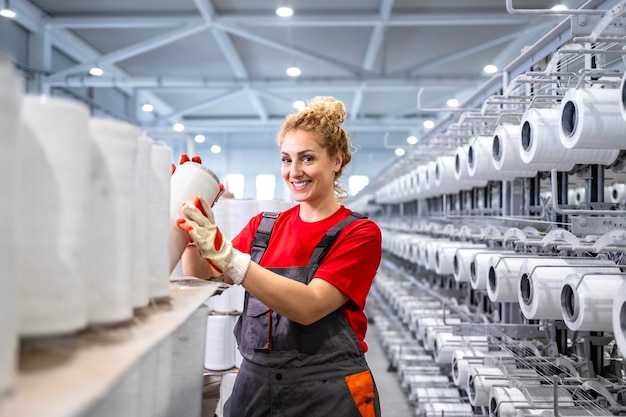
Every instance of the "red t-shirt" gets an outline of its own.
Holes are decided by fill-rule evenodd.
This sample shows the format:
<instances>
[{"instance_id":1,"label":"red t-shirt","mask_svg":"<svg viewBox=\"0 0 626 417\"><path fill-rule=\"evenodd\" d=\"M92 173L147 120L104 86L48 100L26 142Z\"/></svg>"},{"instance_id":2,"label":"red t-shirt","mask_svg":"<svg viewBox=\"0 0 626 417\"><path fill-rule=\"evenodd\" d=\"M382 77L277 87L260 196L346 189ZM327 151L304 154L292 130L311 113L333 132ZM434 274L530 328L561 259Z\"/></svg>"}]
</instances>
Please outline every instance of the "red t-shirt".
<instances>
[{"instance_id":1,"label":"red t-shirt","mask_svg":"<svg viewBox=\"0 0 626 417\"><path fill-rule=\"evenodd\" d=\"M381 231L375 223L367 218L356 221L344 228L322 262L314 276L329 282L345 294L350 299L341 308L352 328L364 352L368 350L364 340L367 327L367 319L364 312L366 298L381 260ZM343 206L331 216L320 221L309 223L300 219L298 205L280 213L274 227L267 249L261 261L261 266L274 268L283 267L306 266L316 244L320 241L327 231L349 215L351 211ZM262 219L262 212L252 219L232 241L234 248L249 254L254 235Z\"/></svg>"}]
</instances>

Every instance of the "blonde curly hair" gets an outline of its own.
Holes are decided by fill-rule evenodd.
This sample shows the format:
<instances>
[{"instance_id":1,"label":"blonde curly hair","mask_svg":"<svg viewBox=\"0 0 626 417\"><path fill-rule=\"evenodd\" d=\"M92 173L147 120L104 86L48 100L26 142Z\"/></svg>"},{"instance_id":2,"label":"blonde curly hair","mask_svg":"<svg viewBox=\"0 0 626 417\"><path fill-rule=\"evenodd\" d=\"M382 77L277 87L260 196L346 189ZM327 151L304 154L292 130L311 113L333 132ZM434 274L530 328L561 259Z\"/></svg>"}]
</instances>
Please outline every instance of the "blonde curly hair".
<instances>
[{"instance_id":1,"label":"blonde curly hair","mask_svg":"<svg viewBox=\"0 0 626 417\"><path fill-rule=\"evenodd\" d=\"M279 146L288 132L296 130L302 130L310 132L314 135L319 145L325 148L330 157L341 155L342 164L339 170L335 173L334 182L334 190L336 198L340 201L348 197L348 193L339 181L345 167L352 159L350 148L353 144L347 133L341 126L346 116L345 106L342 102L332 97L317 96L310 101L306 107L299 112L288 116L278 134Z\"/></svg>"}]
</instances>

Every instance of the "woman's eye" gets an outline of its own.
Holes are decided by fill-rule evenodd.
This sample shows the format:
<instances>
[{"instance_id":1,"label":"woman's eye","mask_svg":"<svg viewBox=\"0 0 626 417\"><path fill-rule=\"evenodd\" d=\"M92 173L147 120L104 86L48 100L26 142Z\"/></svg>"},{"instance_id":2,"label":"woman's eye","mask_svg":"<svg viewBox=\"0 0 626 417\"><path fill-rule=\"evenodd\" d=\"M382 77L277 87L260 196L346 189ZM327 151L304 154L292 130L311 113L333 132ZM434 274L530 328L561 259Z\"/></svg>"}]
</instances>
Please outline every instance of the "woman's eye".
<instances>
[{"instance_id":1,"label":"woman's eye","mask_svg":"<svg viewBox=\"0 0 626 417\"><path fill-rule=\"evenodd\" d=\"M283 164L287 164L288 163L292 161L288 158L282 158L281 160Z\"/></svg>"},{"instance_id":2,"label":"woman's eye","mask_svg":"<svg viewBox=\"0 0 626 417\"><path fill-rule=\"evenodd\" d=\"M313 157L309 156L305 156L302 158L304 162L309 162L313 161Z\"/></svg>"}]
</instances>

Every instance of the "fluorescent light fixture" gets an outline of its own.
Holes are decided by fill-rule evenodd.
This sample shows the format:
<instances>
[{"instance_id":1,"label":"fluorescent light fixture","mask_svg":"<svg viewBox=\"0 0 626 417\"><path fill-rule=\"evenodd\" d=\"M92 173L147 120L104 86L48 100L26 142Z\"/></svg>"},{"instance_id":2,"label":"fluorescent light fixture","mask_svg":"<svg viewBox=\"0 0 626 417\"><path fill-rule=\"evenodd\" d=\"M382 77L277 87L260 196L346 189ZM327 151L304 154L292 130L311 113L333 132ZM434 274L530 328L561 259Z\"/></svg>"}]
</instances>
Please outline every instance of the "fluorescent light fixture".
<instances>
[{"instance_id":1,"label":"fluorescent light fixture","mask_svg":"<svg viewBox=\"0 0 626 417\"><path fill-rule=\"evenodd\" d=\"M212 145L210 149L211 152L216 154L221 152L221 146L217 145Z\"/></svg>"},{"instance_id":2,"label":"fluorescent light fixture","mask_svg":"<svg viewBox=\"0 0 626 417\"><path fill-rule=\"evenodd\" d=\"M564 11L568 10L568 7L565 5L561 4L557 4L551 8L551 10L556 11Z\"/></svg>"},{"instance_id":3,"label":"fluorescent light fixture","mask_svg":"<svg viewBox=\"0 0 626 417\"><path fill-rule=\"evenodd\" d=\"M289 76L293 77L297 77L301 75L301 71L300 68L296 67L289 67L286 72Z\"/></svg>"},{"instance_id":4,"label":"fluorescent light fixture","mask_svg":"<svg viewBox=\"0 0 626 417\"><path fill-rule=\"evenodd\" d=\"M275 10L276 15L280 17L289 17L293 15L294 13L293 9L292 9L289 7L280 7Z\"/></svg>"},{"instance_id":5,"label":"fluorescent light fixture","mask_svg":"<svg viewBox=\"0 0 626 417\"><path fill-rule=\"evenodd\" d=\"M184 131L185 127L182 123L175 123L172 128L173 128L173 130L177 132L181 132Z\"/></svg>"},{"instance_id":6,"label":"fluorescent light fixture","mask_svg":"<svg viewBox=\"0 0 626 417\"><path fill-rule=\"evenodd\" d=\"M448 107L458 107L460 103L459 102L457 99L453 98L452 98L448 100L447 99L447 103Z\"/></svg>"},{"instance_id":7,"label":"fluorescent light fixture","mask_svg":"<svg viewBox=\"0 0 626 417\"><path fill-rule=\"evenodd\" d=\"M194 137L194 141L197 143L201 143L205 142L205 138L206 139L204 135L199 134Z\"/></svg>"},{"instance_id":8,"label":"fluorescent light fixture","mask_svg":"<svg viewBox=\"0 0 626 417\"><path fill-rule=\"evenodd\" d=\"M152 112L154 110L154 106L153 105L149 103L146 103L141 106L141 110L145 112Z\"/></svg>"},{"instance_id":9,"label":"fluorescent light fixture","mask_svg":"<svg viewBox=\"0 0 626 417\"><path fill-rule=\"evenodd\" d=\"M89 73L90 75L98 77L103 75L104 74L104 70L96 65L89 70Z\"/></svg>"},{"instance_id":10,"label":"fluorescent light fixture","mask_svg":"<svg viewBox=\"0 0 626 417\"><path fill-rule=\"evenodd\" d=\"M8 1L8 0L4 3L4 7L0 10L0 16L1 16L12 19L16 17L16 12L12 10Z\"/></svg>"},{"instance_id":11,"label":"fluorescent light fixture","mask_svg":"<svg viewBox=\"0 0 626 417\"><path fill-rule=\"evenodd\" d=\"M418 141L417 137L412 135L406 138L407 142L407 143L412 145L417 143Z\"/></svg>"},{"instance_id":12,"label":"fluorescent light fixture","mask_svg":"<svg viewBox=\"0 0 626 417\"><path fill-rule=\"evenodd\" d=\"M487 64L483 69L484 72L488 74L493 74L497 72L498 70L497 66L491 64Z\"/></svg>"},{"instance_id":13,"label":"fluorescent light fixture","mask_svg":"<svg viewBox=\"0 0 626 417\"><path fill-rule=\"evenodd\" d=\"M294 108L300 111L300 110L304 109L305 105L306 105L304 101L302 100L297 100L292 103L293 108Z\"/></svg>"},{"instance_id":14,"label":"fluorescent light fixture","mask_svg":"<svg viewBox=\"0 0 626 417\"><path fill-rule=\"evenodd\" d=\"M435 122L431 120L425 120L423 123L423 127L426 129L431 129L435 126Z\"/></svg>"},{"instance_id":15,"label":"fluorescent light fixture","mask_svg":"<svg viewBox=\"0 0 626 417\"><path fill-rule=\"evenodd\" d=\"M405 154L405 150L402 148L396 148L395 151L394 150L396 156L403 156Z\"/></svg>"}]
</instances>

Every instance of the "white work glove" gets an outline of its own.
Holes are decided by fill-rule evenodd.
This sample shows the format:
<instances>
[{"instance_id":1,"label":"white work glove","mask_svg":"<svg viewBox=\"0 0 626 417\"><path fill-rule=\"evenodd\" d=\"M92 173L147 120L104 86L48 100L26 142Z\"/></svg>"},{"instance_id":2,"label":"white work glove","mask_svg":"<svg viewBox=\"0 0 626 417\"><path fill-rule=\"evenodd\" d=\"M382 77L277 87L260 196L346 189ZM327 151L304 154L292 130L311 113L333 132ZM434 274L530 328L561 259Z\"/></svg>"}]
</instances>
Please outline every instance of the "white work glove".
<instances>
[{"instance_id":1,"label":"white work glove","mask_svg":"<svg viewBox=\"0 0 626 417\"><path fill-rule=\"evenodd\" d=\"M215 268L224 273L236 284L241 284L244 278L251 261L250 255L243 253L232 247L232 243L224 238L215 221L211 206L201 197L196 197L193 204L186 202L182 204L182 211L186 218L178 218L176 222L179 227L186 232L191 239L195 242L203 257L207 259Z\"/></svg>"}]
</instances>

